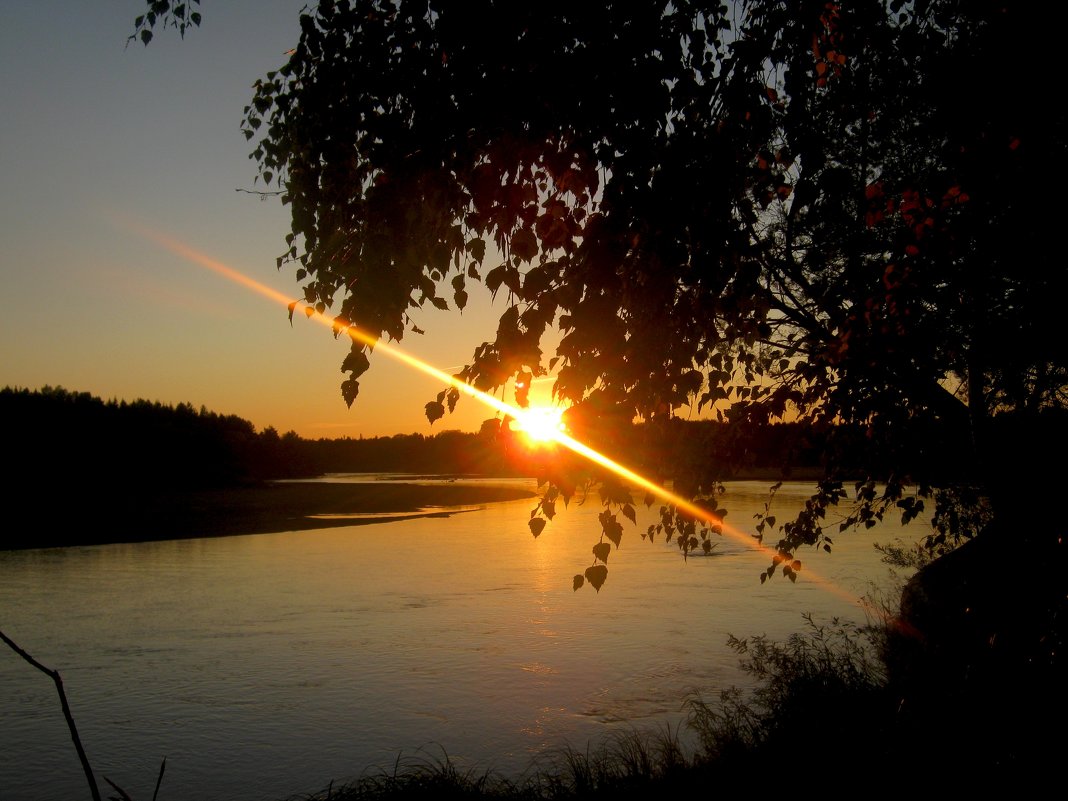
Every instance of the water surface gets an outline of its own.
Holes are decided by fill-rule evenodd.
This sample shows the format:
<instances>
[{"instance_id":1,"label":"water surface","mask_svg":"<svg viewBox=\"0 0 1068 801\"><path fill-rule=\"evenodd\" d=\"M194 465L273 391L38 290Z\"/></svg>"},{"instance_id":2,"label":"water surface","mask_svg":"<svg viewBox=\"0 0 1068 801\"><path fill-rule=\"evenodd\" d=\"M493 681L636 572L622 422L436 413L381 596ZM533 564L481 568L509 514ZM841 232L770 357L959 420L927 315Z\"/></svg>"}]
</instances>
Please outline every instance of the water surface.
<instances>
[{"instance_id":1,"label":"water surface","mask_svg":"<svg viewBox=\"0 0 1068 801\"><path fill-rule=\"evenodd\" d=\"M621 549L610 556L608 580L600 592L571 590L571 577L591 563L600 505L571 503L535 540L526 527L533 501L496 504L451 516L289 533L0 553L0 628L46 665L60 670L83 741L97 773L110 777L137 798L150 798L161 757L169 759L161 798L270 800L319 790L397 760L442 757L516 777L530 767L532 758L567 743L582 748L622 729L677 726L685 719L684 698L697 690L709 697L745 680L725 642L728 634L783 637L803 627L802 612L863 622L866 614L854 601L887 575L870 543L924 533L917 523L837 537L834 554L804 553L805 567L796 586L778 577L762 586L757 578L769 559L743 542L723 537L713 557L684 559L671 547L639 538L657 511L640 508L638 526L626 525ZM51 682L5 648L0 654L0 799L84 798L85 783ZM723 499L733 523L749 531L768 493L763 482L736 482ZM783 514L801 501L812 485L786 484L775 501Z\"/></svg>"}]
</instances>

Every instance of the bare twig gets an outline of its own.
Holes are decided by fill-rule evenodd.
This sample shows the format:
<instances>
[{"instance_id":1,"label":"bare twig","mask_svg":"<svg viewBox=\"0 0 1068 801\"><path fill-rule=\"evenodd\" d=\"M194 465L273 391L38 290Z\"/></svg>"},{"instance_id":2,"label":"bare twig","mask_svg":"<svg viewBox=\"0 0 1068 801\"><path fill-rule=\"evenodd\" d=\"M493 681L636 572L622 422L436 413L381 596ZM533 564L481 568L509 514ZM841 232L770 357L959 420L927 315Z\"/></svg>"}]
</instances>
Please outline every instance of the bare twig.
<instances>
[{"instance_id":1,"label":"bare twig","mask_svg":"<svg viewBox=\"0 0 1068 801\"><path fill-rule=\"evenodd\" d=\"M93 801L101 801L100 793L91 767L79 737L73 717L68 704L59 672L48 668L39 662L0 631L0 638L13 650L34 667L51 677L56 687L72 739L90 787Z\"/></svg>"},{"instance_id":2,"label":"bare twig","mask_svg":"<svg viewBox=\"0 0 1068 801\"><path fill-rule=\"evenodd\" d=\"M236 188L235 191L258 196L262 200L275 196L280 196L285 194L285 190L252 190L241 188Z\"/></svg>"},{"instance_id":3,"label":"bare twig","mask_svg":"<svg viewBox=\"0 0 1068 801\"><path fill-rule=\"evenodd\" d=\"M119 798L113 798L112 801L134 801L121 787L104 775L105 781L113 787L119 794Z\"/></svg>"},{"instance_id":4,"label":"bare twig","mask_svg":"<svg viewBox=\"0 0 1068 801\"><path fill-rule=\"evenodd\" d=\"M152 799L152 801L157 801L157 797L164 773L166 765L166 757L164 757L162 761L160 770Z\"/></svg>"}]
</instances>

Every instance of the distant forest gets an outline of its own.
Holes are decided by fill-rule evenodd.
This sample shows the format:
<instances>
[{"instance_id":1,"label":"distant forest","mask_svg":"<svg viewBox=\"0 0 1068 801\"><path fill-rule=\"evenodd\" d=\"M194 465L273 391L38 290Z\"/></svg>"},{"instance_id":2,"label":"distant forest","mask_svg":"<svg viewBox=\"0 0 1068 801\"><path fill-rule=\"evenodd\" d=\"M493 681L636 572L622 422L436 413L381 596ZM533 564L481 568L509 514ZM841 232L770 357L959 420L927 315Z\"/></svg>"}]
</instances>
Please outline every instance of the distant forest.
<instances>
[{"instance_id":1,"label":"distant forest","mask_svg":"<svg viewBox=\"0 0 1068 801\"><path fill-rule=\"evenodd\" d=\"M0 391L0 401L9 481L37 491L47 485L67 493L84 494L104 490L140 491L226 488L254 485L270 480L310 477L330 472L394 472L536 477L547 465L546 455L520 445L514 436L502 436L500 423L489 419L476 434L446 429L433 435L413 434L371 438L305 439L291 431L281 435L271 426L258 432L249 420L183 404L172 406L144 400L108 402L87 393L48 387L35 391L8 387ZM707 421L668 420L655 425L612 426L610 436L594 430L575 431L575 435L622 462L663 480L693 472L693 465L712 463L720 478L812 476L821 471L824 458L833 451L839 464L849 464L842 454L859 453L865 449L865 431L837 429L819 431L796 424L746 425ZM941 460L961 451L941 433L918 432L907 442L916 459Z\"/></svg>"}]
</instances>

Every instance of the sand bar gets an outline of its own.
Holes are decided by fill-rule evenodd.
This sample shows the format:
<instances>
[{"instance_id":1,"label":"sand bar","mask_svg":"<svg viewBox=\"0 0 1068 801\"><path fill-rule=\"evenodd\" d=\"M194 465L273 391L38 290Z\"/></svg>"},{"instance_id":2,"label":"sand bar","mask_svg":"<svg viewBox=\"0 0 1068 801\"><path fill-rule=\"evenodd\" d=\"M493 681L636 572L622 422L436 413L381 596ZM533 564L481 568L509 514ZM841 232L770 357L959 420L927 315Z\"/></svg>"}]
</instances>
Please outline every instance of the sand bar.
<instances>
[{"instance_id":1,"label":"sand bar","mask_svg":"<svg viewBox=\"0 0 1068 801\"><path fill-rule=\"evenodd\" d=\"M221 490L171 491L104 496L69 494L26 504L17 525L0 537L0 549L47 547L266 533L390 522L417 516L447 516L490 503L534 498L536 494L528 489L501 485L452 483L430 484L381 482L355 483L281 482L254 487Z\"/></svg>"}]
</instances>

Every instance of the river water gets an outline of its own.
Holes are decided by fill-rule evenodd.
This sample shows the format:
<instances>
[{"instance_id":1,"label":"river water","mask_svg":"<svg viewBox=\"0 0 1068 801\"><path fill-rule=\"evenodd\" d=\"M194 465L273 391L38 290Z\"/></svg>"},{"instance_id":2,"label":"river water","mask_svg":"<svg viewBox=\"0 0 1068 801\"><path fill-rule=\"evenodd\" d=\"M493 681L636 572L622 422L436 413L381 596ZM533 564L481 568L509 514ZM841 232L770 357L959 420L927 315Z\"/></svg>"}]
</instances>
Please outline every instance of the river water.
<instances>
[{"instance_id":1,"label":"river water","mask_svg":"<svg viewBox=\"0 0 1068 801\"><path fill-rule=\"evenodd\" d=\"M727 635L784 637L803 628L802 613L865 622L858 598L888 579L872 541L918 540L924 526L891 524L836 537L834 553L807 552L798 582L757 580L769 559L745 541L769 488L763 482L735 482L722 500L742 536L721 538L711 557L683 560L676 548L639 538L657 511L640 508L637 527L626 522L622 548L609 557L610 576L600 592L572 589L572 576L588 566L599 531L597 499L569 505L535 540L525 526L534 500L498 504L439 518L276 534L0 553L0 629L47 666L60 670L83 743L97 774L109 777L137 799L151 798L161 758L168 758L160 798L274 801L412 761L441 758L518 778L536 758L566 744L583 749L623 730L677 727L685 720L684 700L695 691L713 699L721 689L747 683L726 643ZM4 647L0 652L0 800L89 797L52 682ZM781 520L812 490L811 484L785 484L774 501Z\"/></svg>"}]
</instances>

